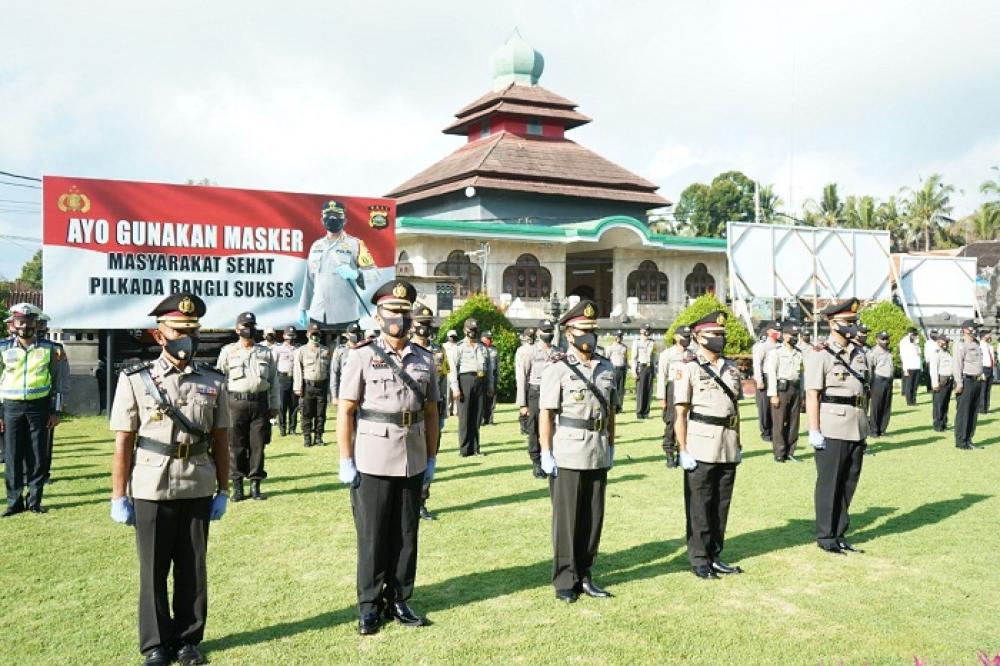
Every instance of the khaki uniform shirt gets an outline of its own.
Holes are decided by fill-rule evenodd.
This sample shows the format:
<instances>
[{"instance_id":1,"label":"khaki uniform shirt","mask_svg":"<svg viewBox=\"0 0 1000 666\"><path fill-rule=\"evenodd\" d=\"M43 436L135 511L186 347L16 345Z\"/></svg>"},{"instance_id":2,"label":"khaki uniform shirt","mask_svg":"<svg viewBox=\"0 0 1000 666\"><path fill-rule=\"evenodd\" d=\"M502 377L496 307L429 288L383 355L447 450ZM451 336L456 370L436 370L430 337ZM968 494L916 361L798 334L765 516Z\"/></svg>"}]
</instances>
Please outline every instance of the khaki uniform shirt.
<instances>
[{"instance_id":1,"label":"khaki uniform shirt","mask_svg":"<svg viewBox=\"0 0 1000 666\"><path fill-rule=\"evenodd\" d=\"M962 388L966 376L971 376L983 379L984 373L982 351L978 341L968 342L964 338L955 344L953 353L955 365L955 374L956 388Z\"/></svg>"},{"instance_id":2,"label":"khaki uniform shirt","mask_svg":"<svg viewBox=\"0 0 1000 666\"><path fill-rule=\"evenodd\" d=\"M640 337L633 341L632 350L632 370L637 373L639 364L652 365L655 344L651 338L645 338Z\"/></svg>"},{"instance_id":3,"label":"khaki uniform shirt","mask_svg":"<svg viewBox=\"0 0 1000 666\"><path fill-rule=\"evenodd\" d=\"M213 495L218 487L214 460L208 452L186 458L173 458L137 447L134 451L134 463L130 474L128 494L135 499L159 501L164 500L199 498ZM151 375L167 399L186 417L208 433L218 429L228 429L231 425L225 381L217 372L201 364L190 365L180 370L162 356L151 364ZM157 407L157 402L147 391L139 372L124 372L120 373L110 419L110 430L120 432L137 433L138 437L163 444L197 443L195 437L179 428Z\"/></svg>"},{"instance_id":4,"label":"khaki uniform shirt","mask_svg":"<svg viewBox=\"0 0 1000 666\"><path fill-rule=\"evenodd\" d=\"M822 395L853 397L862 396L864 389L863 385L840 363L832 355L823 349L815 352L806 359L805 378L805 390L820 390L820 430L823 436L829 438L857 442L865 439L868 431L868 422L864 407L822 402ZM827 349L831 350L857 373L867 379L870 375L865 353L851 344L845 349L832 340L827 343Z\"/></svg>"},{"instance_id":5,"label":"khaki uniform shirt","mask_svg":"<svg viewBox=\"0 0 1000 666\"><path fill-rule=\"evenodd\" d=\"M689 405L689 411L708 416L727 417L738 416L738 411L726 393L705 369L700 366L709 361L699 354L694 360L686 363L681 367L681 376L673 381L675 405ZM686 451L697 461L708 463L736 463L741 447L737 422L737 429L694 421L689 418L687 422ZM736 365L727 359L719 357L712 368L738 398L741 394L741 378Z\"/></svg>"},{"instance_id":6,"label":"khaki uniform shirt","mask_svg":"<svg viewBox=\"0 0 1000 666\"><path fill-rule=\"evenodd\" d=\"M627 367L628 363L628 348L622 343L615 342L608 346L607 351L607 358L616 368Z\"/></svg>"},{"instance_id":7,"label":"khaki uniform shirt","mask_svg":"<svg viewBox=\"0 0 1000 666\"><path fill-rule=\"evenodd\" d=\"M337 346L333 351L330 358L329 368L330 384L330 396L334 399L338 398L340 380L347 355L350 353L351 345L349 342Z\"/></svg>"},{"instance_id":8,"label":"khaki uniform shirt","mask_svg":"<svg viewBox=\"0 0 1000 666\"><path fill-rule=\"evenodd\" d=\"M322 323L333 324L358 320L358 299L353 286L336 272L342 264L362 271L358 279L360 287L364 287L364 270L374 268L374 261L364 242L343 232L339 237L331 238L325 236L315 241L309 249L307 270L300 297L299 309L307 311L309 318Z\"/></svg>"},{"instance_id":9,"label":"khaki uniform shirt","mask_svg":"<svg viewBox=\"0 0 1000 666\"><path fill-rule=\"evenodd\" d=\"M613 409L614 369L609 360L594 355L589 363L585 363L577 355L573 347L566 354L551 357L543 372L539 400L539 408L558 412L559 416L580 419L602 418L603 414L599 400L581 379L566 364L574 366L597 387L607 402L609 409ZM559 467L575 470L607 469L611 466L610 447L607 424L600 432L564 425L557 418L552 441L552 453Z\"/></svg>"},{"instance_id":10,"label":"khaki uniform shirt","mask_svg":"<svg viewBox=\"0 0 1000 666\"><path fill-rule=\"evenodd\" d=\"M938 388L942 380L954 376L954 361L950 352L939 348L934 354L929 369L930 379L932 388Z\"/></svg>"},{"instance_id":11,"label":"khaki uniform shirt","mask_svg":"<svg viewBox=\"0 0 1000 666\"><path fill-rule=\"evenodd\" d=\"M493 391L494 381L488 349L481 342L475 342L471 345L466 341L462 341L452 350L449 359L450 370L449 377L449 385L453 391L459 389L458 375L473 372L486 379L489 390Z\"/></svg>"},{"instance_id":12,"label":"khaki uniform shirt","mask_svg":"<svg viewBox=\"0 0 1000 666\"><path fill-rule=\"evenodd\" d=\"M320 382L328 380L330 376L330 368L332 353L327 346L309 344L300 347L296 352L293 376L293 391L302 391L306 381L313 382Z\"/></svg>"},{"instance_id":13,"label":"khaki uniform shirt","mask_svg":"<svg viewBox=\"0 0 1000 666\"><path fill-rule=\"evenodd\" d=\"M279 389L276 378L277 372L275 362L268 348L261 344L255 344L249 348L244 348L240 342L235 342L222 347L216 367L227 378L227 388L229 393L255 393L268 392L269 409L274 410L278 409L279 397Z\"/></svg>"},{"instance_id":14,"label":"khaki uniform shirt","mask_svg":"<svg viewBox=\"0 0 1000 666\"><path fill-rule=\"evenodd\" d=\"M777 384L779 380L786 380L792 382L801 382L803 367L803 355L797 348L782 344L768 351L764 364L764 372L770 380L767 386L767 396L772 397L778 397Z\"/></svg>"},{"instance_id":15,"label":"khaki uniform shirt","mask_svg":"<svg viewBox=\"0 0 1000 666\"><path fill-rule=\"evenodd\" d=\"M530 358L532 354L533 346L531 343L522 343L515 352L515 380L516 388L515 405L519 407L527 406L527 386L530 369Z\"/></svg>"},{"instance_id":16,"label":"khaki uniform shirt","mask_svg":"<svg viewBox=\"0 0 1000 666\"><path fill-rule=\"evenodd\" d=\"M418 384L428 404L439 401L438 378L432 353L416 344L407 343L399 353L393 350L380 336L374 341L363 343L351 351L346 362L340 384L339 398L358 402L358 408L396 414L406 411L419 411L425 406L371 347L378 345ZM411 477L424 471L427 465L426 421L422 420L409 426L366 420L359 415L355 437L355 463L358 470L364 474L399 477Z\"/></svg>"},{"instance_id":17,"label":"khaki uniform shirt","mask_svg":"<svg viewBox=\"0 0 1000 666\"><path fill-rule=\"evenodd\" d=\"M754 381L763 382L765 373L764 362L768 353L773 349L779 345L773 340L768 338L761 342L755 343L752 348L752 368Z\"/></svg>"},{"instance_id":18,"label":"khaki uniform shirt","mask_svg":"<svg viewBox=\"0 0 1000 666\"><path fill-rule=\"evenodd\" d=\"M892 352L880 345L876 345L868 351L868 358L869 366L872 370L874 376L882 378L892 378L894 368Z\"/></svg>"},{"instance_id":19,"label":"khaki uniform shirt","mask_svg":"<svg viewBox=\"0 0 1000 666\"><path fill-rule=\"evenodd\" d=\"M680 349L675 343L660 353L658 360L656 398L660 400L667 400L669 384L681 376L680 372L684 364L694 359L695 355L688 349Z\"/></svg>"},{"instance_id":20,"label":"khaki uniform shirt","mask_svg":"<svg viewBox=\"0 0 1000 666\"><path fill-rule=\"evenodd\" d=\"M272 348L271 353L275 360L276 369L279 374L284 375L291 376L293 372L293 363L294 357L297 347L293 344L287 344L283 343Z\"/></svg>"}]
</instances>

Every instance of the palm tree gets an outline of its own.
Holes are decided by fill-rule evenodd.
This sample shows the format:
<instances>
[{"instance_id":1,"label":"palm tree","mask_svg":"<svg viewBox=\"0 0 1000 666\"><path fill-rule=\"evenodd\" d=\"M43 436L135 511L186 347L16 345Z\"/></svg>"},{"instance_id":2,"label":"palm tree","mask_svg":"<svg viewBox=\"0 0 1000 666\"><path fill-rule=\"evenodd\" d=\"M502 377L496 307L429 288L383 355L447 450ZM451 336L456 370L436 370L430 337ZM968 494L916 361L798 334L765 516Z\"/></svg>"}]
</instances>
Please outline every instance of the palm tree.
<instances>
[{"instance_id":1,"label":"palm tree","mask_svg":"<svg viewBox=\"0 0 1000 666\"><path fill-rule=\"evenodd\" d=\"M960 220L956 225L963 236L966 244L976 241L987 240L996 240L1000 234L1000 205L994 203L985 203L974 213Z\"/></svg>"},{"instance_id":2,"label":"palm tree","mask_svg":"<svg viewBox=\"0 0 1000 666\"><path fill-rule=\"evenodd\" d=\"M879 227L890 232L891 246L891 252L905 252L908 245L907 230L904 217L900 210L899 201L896 196L892 195L878 206L877 213Z\"/></svg>"},{"instance_id":3,"label":"palm tree","mask_svg":"<svg viewBox=\"0 0 1000 666\"><path fill-rule=\"evenodd\" d=\"M807 200L804 205L804 213L806 221L813 226L838 227L844 225L845 221L844 203L840 200L837 183L831 183L824 186L821 199L818 203L812 199Z\"/></svg>"},{"instance_id":4,"label":"palm tree","mask_svg":"<svg viewBox=\"0 0 1000 666\"><path fill-rule=\"evenodd\" d=\"M765 185L758 184L758 192L761 222L766 223L772 223L779 212L779 209L784 203L780 197L774 190L773 184Z\"/></svg>"},{"instance_id":5,"label":"palm tree","mask_svg":"<svg viewBox=\"0 0 1000 666\"><path fill-rule=\"evenodd\" d=\"M846 226L853 229L874 230L882 228L878 212L878 206L875 198L869 195L859 197L849 196L846 200L844 205L846 221Z\"/></svg>"},{"instance_id":6,"label":"palm tree","mask_svg":"<svg viewBox=\"0 0 1000 666\"><path fill-rule=\"evenodd\" d=\"M923 182L919 189L904 188L903 192L907 199L907 218L914 230L920 233L924 240L924 251L930 251L932 236L946 224L953 222L948 216L952 209L949 196L956 190L953 186L942 183L942 176L938 174L933 174Z\"/></svg>"},{"instance_id":7,"label":"palm tree","mask_svg":"<svg viewBox=\"0 0 1000 666\"><path fill-rule=\"evenodd\" d=\"M995 180L988 180L983 182L980 187L981 193L985 195L992 195L998 199L990 202L985 205L995 208L1000 208L1000 167L994 165L992 169L997 172L998 176Z\"/></svg>"}]
</instances>

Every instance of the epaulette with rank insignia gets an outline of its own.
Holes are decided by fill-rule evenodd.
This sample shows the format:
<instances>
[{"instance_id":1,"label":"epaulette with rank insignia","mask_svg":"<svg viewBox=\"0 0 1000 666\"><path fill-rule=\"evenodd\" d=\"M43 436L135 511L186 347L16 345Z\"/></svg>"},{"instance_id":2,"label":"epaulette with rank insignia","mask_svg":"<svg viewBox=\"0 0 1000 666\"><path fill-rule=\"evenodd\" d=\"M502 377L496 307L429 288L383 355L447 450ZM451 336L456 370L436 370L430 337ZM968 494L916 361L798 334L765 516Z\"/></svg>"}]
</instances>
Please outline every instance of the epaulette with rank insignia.
<instances>
[{"instance_id":1,"label":"epaulette with rank insignia","mask_svg":"<svg viewBox=\"0 0 1000 666\"><path fill-rule=\"evenodd\" d=\"M151 362L141 362L123 369L122 372L127 375L132 375L138 373L144 369L152 367L153 363Z\"/></svg>"},{"instance_id":2,"label":"epaulette with rank insignia","mask_svg":"<svg viewBox=\"0 0 1000 666\"><path fill-rule=\"evenodd\" d=\"M561 362L567 358L567 354L563 352L559 351L553 351L549 356L548 360L552 363Z\"/></svg>"},{"instance_id":3,"label":"epaulette with rank insignia","mask_svg":"<svg viewBox=\"0 0 1000 666\"><path fill-rule=\"evenodd\" d=\"M214 366L209 363L203 362L195 362L194 367L198 372L214 374L224 378L224 374Z\"/></svg>"},{"instance_id":4,"label":"epaulette with rank insignia","mask_svg":"<svg viewBox=\"0 0 1000 666\"><path fill-rule=\"evenodd\" d=\"M431 353L431 349L412 340L410 340L410 344L429 353Z\"/></svg>"},{"instance_id":5,"label":"epaulette with rank insignia","mask_svg":"<svg viewBox=\"0 0 1000 666\"><path fill-rule=\"evenodd\" d=\"M353 349L357 349L362 348L372 343L374 339L368 339L364 340L354 344Z\"/></svg>"}]
</instances>

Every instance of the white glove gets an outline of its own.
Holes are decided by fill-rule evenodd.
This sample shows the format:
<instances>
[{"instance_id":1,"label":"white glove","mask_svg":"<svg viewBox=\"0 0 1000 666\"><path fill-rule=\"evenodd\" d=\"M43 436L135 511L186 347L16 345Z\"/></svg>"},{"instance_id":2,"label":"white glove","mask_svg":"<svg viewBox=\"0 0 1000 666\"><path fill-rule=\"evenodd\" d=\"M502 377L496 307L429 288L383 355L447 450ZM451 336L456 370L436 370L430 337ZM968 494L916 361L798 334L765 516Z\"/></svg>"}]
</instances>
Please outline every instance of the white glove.
<instances>
[{"instance_id":1,"label":"white glove","mask_svg":"<svg viewBox=\"0 0 1000 666\"><path fill-rule=\"evenodd\" d=\"M558 475L558 470L555 459L550 451L543 451L541 455L540 464L544 472L548 475L554 477Z\"/></svg>"},{"instance_id":2,"label":"white glove","mask_svg":"<svg viewBox=\"0 0 1000 666\"><path fill-rule=\"evenodd\" d=\"M679 457L680 466L687 471L692 471L696 469L697 465L697 461L685 450L680 452Z\"/></svg>"},{"instance_id":3,"label":"white glove","mask_svg":"<svg viewBox=\"0 0 1000 666\"><path fill-rule=\"evenodd\" d=\"M339 480L346 485L353 485L358 475L358 473L354 462L352 458L340 458Z\"/></svg>"},{"instance_id":4,"label":"white glove","mask_svg":"<svg viewBox=\"0 0 1000 666\"><path fill-rule=\"evenodd\" d=\"M821 450L826 448L825 440L821 432L817 431L809 431L809 442L812 447L817 450Z\"/></svg>"}]
</instances>

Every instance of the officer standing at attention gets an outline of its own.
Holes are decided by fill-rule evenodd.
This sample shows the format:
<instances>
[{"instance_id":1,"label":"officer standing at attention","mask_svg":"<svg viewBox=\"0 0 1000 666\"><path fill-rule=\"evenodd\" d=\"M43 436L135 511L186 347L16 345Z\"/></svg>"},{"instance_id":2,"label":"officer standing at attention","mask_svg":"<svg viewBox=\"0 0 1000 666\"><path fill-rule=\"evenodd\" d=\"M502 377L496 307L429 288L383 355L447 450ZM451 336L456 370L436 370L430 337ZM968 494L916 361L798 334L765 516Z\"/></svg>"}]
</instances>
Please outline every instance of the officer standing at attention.
<instances>
[{"instance_id":1,"label":"officer standing at attention","mask_svg":"<svg viewBox=\"0 0 1000 666\"><path fill-rule=\"evenodd\" d=\"M829 319L831 332L825 347L807 357L805 376L810 445L815 449L817 476L815 489L816 539L819 547L829 553L861 552L850 544L845 537L849 524L849 508L860 478L865 450L868 421L864 408L864 397L869 379L869 370L865 353L851 341L857 336L857 315L859 303L856 298L831 304L820 313Z\"/></svg>"},{"instance_id":2,"label":"officer standing at attention","mask_svg":"<svg viewBox=\"0 0 1000 666\"><path fill-rule=\"evenodd\" d=\"M650 337L650 326L644 324L640 329L640 337L633 341L632 352L633 371L636 378L636 413L638 419L648 419L653 383L653 363L655 343Z\"/></svg>"},{"instance_id":3,"label":"officer standing at attention","mask_svg":"<svg viewBox=\"0 0 1000 666\"><path fill-rule=\"evenodd\" d=\"M868 364L872 371L871 396L869 414L869 429L872 437L882 437L886 434L891 414L894 369L893 356L889 348L890 337L888 331L880 331L876 337L877 344L868 351Z\"/></svg>"},{"instance_id":4,"label":"officer standing at attention","mask_svg":"<svg viewBox=\"0 0 1000 666\"><path fill-rule=\"evenodd\" d=\"M759 341L752 347L752 369L757 388L756 401L761 438L769 443L772 439L772 428L770 404L767 392L768 378L765 372L764 362L768 353L777 346L777 338L779 337L778 326L776 322L767 322L765 326Z\"/></svg>"},{"instance_id":5,"label":"officer standing at attention","mask_svg":"<svg viewBox=\"0 0 1000 666\"><path fill-rule=\"evenodd\" d=\"M412 341L432 354L438 385L437 413L438 417L438 434L435 450L440 448L441 432L445 425L447 414L444 400L448 389L447 383L448 361L442 347L431 340L431 326L433 319L433 312L428 306L415 302L412 310L413 328ZM429 497L430 480L426 480L422 487L420 507L420 516L422 520L434 520L435 518L425 506Z\"/></svg>"},{"instance_id":6,"label":"officer standing at attention","mask_svg":"<svg viewBox=\"0 0 1000 666\"><path fill-rule=\"evenodd\" d=\"M342 373L347 358L351 351L359 341L359 337L361 332L360 326L356 323L352 323L347 327L343 336L344 340L342 344L337 347L331 355L330 370L330 399L332 404L336 405L339 392L339 386Z\"/></svg>"},{"instance_id":7,"label":"officer standing at attention","mask_svg":"<svg viewBox=\"0 0 1000 666\"><path fill-rule=\"evenodd\" d=\"M519 374L519 381L516 402L522 415L526 418L528 441L527 445L529 457L532 462L534 479L545 479L546 475L541 466L541 450L539 440L539 399L543 373L555 351L551 344L554 338L554 324L550 319L544 319L539 322L536 331L537 340L526 359L522 370Z\"/></svg>"},{"instance_id":8,"label":"officer standing at attention","mask_svg":"<svg viewBox=\"0 0 1000 666\"><path fill-rule=\"evenodd\" d=\"M421 487L433 480L438 438L438 380L432 353L408 340L416 289L408 282L396 279L381 286L371 298L377 309L375 318L382 331L380 338L360 345L349 355L343 374L338 406L337 433L340 452L340 481L349 485L358 541L357 595L360 616L359 633L366 636L378 631L384 611L388 621L394 618L404 626L415 627L425 622L408 607L415 581Z\"/></svg>"},{"instance_id":9,"label":"officer standing at attention","mask_svg":"<svg viewBox=\"0 0 1000 666\"><path fill-rule=\"evenodd\" d=\"M921 370L921 361L918 345L919 341L917 329L911 327L899 343L899 351L902 367L902 394L908 406L916 406L916 396Z\"/></svg>"},{"instance_id":10,"label":"officer standing at attention","mask_svg":"<svg viewBox=\"0 0 1000 666\"><path fill-rule=\"evenodd\" d=\"M454 352L457 348L458 344L458 333L453 329L447 332L446 336L446 340L442 345L449 362L453 361L454 357ZM457 410L455 406L456 401L454 400L452 390L447 391L448 412L449 416L457 414Z\"/></svg>"},{"instance_id":11,"label":"officer standing at attention","mask_svg":"<svg viewBox=\"0 0 1000 666\"><path fill-rule=\"evenodd\" d=\"M42 503L50 431L58 425L63 405L62 389L66 384L63 374L66 367L55 343L37 337L39 310L33 305L22 303L11 307L11 319L15 332L14 336L0 341L0 398L3 404L0 414L0 432L4 434L5 462L6 508L3 518L28 510L39 514L48 512ZM27 485L27 504L23 497Z\"/></svg>"},{"instance_id":12,"label":"officer standing at attention","mask_svg":"<svg viewBox=\"0 0 1000 666\"><path fill-rule=\"evenodd\" d=\"M676 431L680 464L684 471L687 548L693 574L701 579L716 579L721 574L738 574L744 572L740 567L727 564L721 558L737 466L743 460L740 441L738 401L741 389L740 374L735 365L723 356L726 340L725 330L726 316L720 311L714 311L691 325L699 347L696 359L683 364L681 377L673 381L676 406Z\"/></svg>"},{"instance_id":13,"label":"officer standing at attention","mask_svg":"<svg viewBox=\"0 0 1000 666\"><path fill-rule=\"evenodd\" d=\"M63 345L53 341L56 349L56 355L61 365L60 374L62 385L57 388L57 392L62 394L64 403L70 389L70 379L71 371L70 364ZM51 475L51 467L53 460L55 427L48 429L48 440L44 465L43 483L49 484ZM43 312L39 312L37 338L43 340L49 340L49 322L51 318Z\"/></svg>"},{"instance_id":14,"label":"officer standing at attention","mask_svg":"<svg viewBox=\"0 0 1000 666\"><path fill-rule=\"evenodd\" d=\"M487 349L489 356L491 372L490 384L495 387L499 384L499 356L497 348L493 344L493 337L491 331L487 331L482 334L481 342ZM482 421L483 425L495 425L496 390L489 398L484 398L484 403Z\"/></svg>"},{"instance_id":15,"label":"officer standing at attention","mask_svg":"<svg viewBox=\"0 0 1000 666\"><path fill-rule=\"evenodd\" d=\"M295 353L297 348L295 344L296 330L292 325L284 330L282 344L274 346L271 351L275 360L279 393L278 419L279 431L282 436L296 434L298 401L293 389L293 370Z\"/></svg>"},{"instance_id":16,"label":"officer standing at attention","mask_svg":"<svg viewBox=\"0 0 1000 666\"><path fill-rule=\"evenodd\" d=\"M590 300L582 299L560 319L568 345L567 352L553 355L543 373L539 402L539 426L542 468L549 477L552 512L552 528L554 557L552 581L559 601L570 603L575 602L581 592L591 597L604 598L613 596L592 581L591 571L599 546L605 511L605 498L608 470L613 466L615 434L614 391L614 368L607 359L593 354L596 345L596 305Z\"/></svg>"},{"instance_id":17,"label":"officer standing at attention","mask_svg":"<svg viewBox=\"0 0 1000 666\"><path fill-rule=\"evenodd\" d=\"M479 433L484 400L491 399L494 391L492 380L493 375L490 363L488 350L478 339L478 324L475 319L469 318L464 323L465 340L454 347L449 358L450 373L449 384L459 417L459 450L462 457L481 455Z\"/></svg>"},{"instance_id":18,"label":"officer standing at attention","mask_svg":"<svg viewBox=\"0 0 1000 666\"><path fill-rule=\"evenodd\" d=\"M812 332L806 327L800 328L800 341L796 346L804 355L808 352L813 351L812 338Z\"/></svg>"},{"instance_id":19,"label":"officer standing at attention","mask_svg":"<svg viewBox=\"0 0 1000 666\"><path fill-rule=\"evenodd\" d=\"M234 482L233 502L245 500L243 482L246 477L251 481L251 497L256 500L267 499L260 491L261 482L266 476L264 447L269 419L277 414L279 395L276 364L266 346L254 342L256 319L252 312L244 312L238 316L235 329L240 339L221 348L216 368L226 376L230 411L232 421L229 446L231 456L230 469L231 478Z\"/></svg>"},{"instance_id":20,"label":"officer standing at attention","mask_svg":"<svg viewBox=\"0 0 1000 666\"><path fill-rule=\"evenodd\" d=\"M526 394L528 360L532 352L532 348L535 342L535 332L533 328L525 328L519 336L520 344L515 353L514 365L515 371L515 404L519 409L519 422L521 435L528 436L527 408L522 399Z\"/></svg>"},{"instance_id":21,"label":"officer standing at attention","mask_svg":"<svg viewBox=\"0 0 1000 666\"><path fill-rule=\"evenodd\" d=\"M799 326L790 320L782 323L783 343L767 353L764 364L764 374L768 379L766 388L771 410L772 436L772 445L774 460L780 464L788 461L799 462L794 456L799 434L801 389L804 357L797 347L799 332Z\"/></svg>"},{"instance_id":22,"label":"officer standing at attention","mask_svg":"<svg viewBox=\"0 0 1000 666\"><path fill-rule=\"evenodd\" d=\"M982 359L984 370L984 381L982 385L981 397L979 409L979 414L988 414L990 406L990 398L992 386L994 379L996 364L996 356L993 345L992 331L987 330L982 330L980 337L980 344L982 355Z\"/></svg>"},{"instance_id":23,"label":"officer standing at attention","mask_svg":"<svg viewBox=\"0 0 1000 666\"><path fill-rule=\"evenodd\" d=\"M691 341L691 327L684 325L676 328L673 336L674 344L661 352L658 359L658 368L657 397L660 401L662 416L665 426L662 446L667 459L666 463L668 468L676 468L678 464L675 430L676 413L674 399L673 381L681 377L683 365L694 359L695 355L689 348Z\"/></svg>"},{"instance_id":24,"label":"officer standing at attention","mask_svg":"<svg viewBox=\"0 0 1000 666\"><path fill-rule=\"evenodd\" d=\"M966 320L962 325L962 337L954 347L956 408L955 427L955 441L958 448L968 450L983 448L972 442L976 430L983 386L985 379L982 351L978 338L978 326L973 320Z\"/></svg>"},{"instance_id":25,"label":"officer standing at attention","mask_svg":"<svg viewBox=\"0 0 1000 666\"><path fill-rule=\"evenodd\" d=\"M951 396L954 389L954 360L948 348L949 341L945 333L935 336L934 342L938 347L937 351L927 357L931 359L931 364L928 369L933 395L932 425L934 430L938 432L945 432L948 426L948 416Z\"/></svg>"},{"instance_id":26,"label":"officer standing at attention","mask_svg":"<svg viewBox=\"0 0 1000 666\"><path fill-rule=\"evenodd\" d=\"M325 446L324 437L327 402L330 391L330 367L332 354L328 348L321 344L322 332L319 325L313 321L307 329L308 342L297 350L294 364L293 383L293 390L300 400L301 415L305 447Z\"/></svg>"},{"instance_id":27,"label":"officer standing at attention","mask_svg":"<svg viewBox=\"0 0 1000 666\"><path fill-rule=\"evenodd\" d=\"M619 329L614 336L614 342L607 348L607 358L611 362L615 372L615 392L616 398L615 413L620 414L623 409L623 403L625 391L626 376L629 364L629 352L628 347L623 344L623 332Z\"/></svg>"},{"instance_id":28,"label":"officer standing at attention","mask_svg":"<svg viewBox=\"0 0 1000 666\"><path fill-rule=\"evenodd\" d=\"M139 642L146 666L166 666L175 660L184 665L207 663L197 647L203 638L208 608L206 554L210 520L219 520L226 511L229 458L227 430L231 424L225 379L208 365L192 361L198 346L198 331L207 307L197 295L181 293L167 297L149 313L158 319L152 336L163 349L157 360L132 367L120 373L109 426L116 433L112 475L111 518L118 523L135 526L139 565ZM174 583L172 599L168 597L168 573L172 573Z\"/></svg>"}]
</instances>

